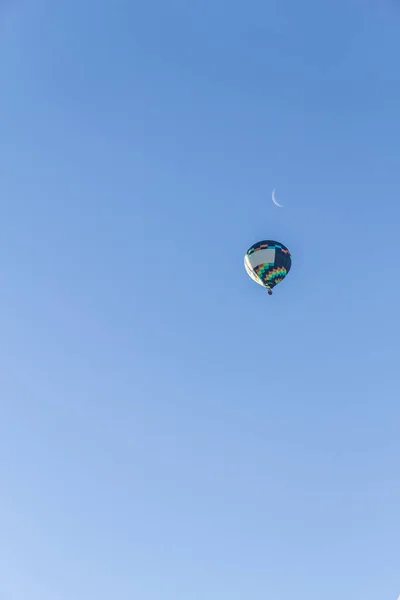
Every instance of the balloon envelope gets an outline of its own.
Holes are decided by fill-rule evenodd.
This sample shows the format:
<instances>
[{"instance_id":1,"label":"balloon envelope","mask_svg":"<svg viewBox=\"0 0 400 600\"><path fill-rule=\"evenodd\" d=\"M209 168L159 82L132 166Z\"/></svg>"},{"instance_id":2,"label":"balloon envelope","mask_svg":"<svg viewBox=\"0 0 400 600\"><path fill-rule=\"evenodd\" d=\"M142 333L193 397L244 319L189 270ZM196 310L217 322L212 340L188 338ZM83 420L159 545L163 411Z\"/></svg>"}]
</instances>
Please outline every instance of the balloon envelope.
<instances>
[{"instance_id":1,"label":"balloon envelope","mask_svg":"<svg viewBox=\"0 0 400 600\"><path fill-rule=\"evenodd\" d=\"M288 249L282 243L271 240L263 240L253 245L247 252L244 259L244 265L249 276L258 284L270 290L283 280L289 272L291 267L291 255Z\"/></svg>"}]
</instances>

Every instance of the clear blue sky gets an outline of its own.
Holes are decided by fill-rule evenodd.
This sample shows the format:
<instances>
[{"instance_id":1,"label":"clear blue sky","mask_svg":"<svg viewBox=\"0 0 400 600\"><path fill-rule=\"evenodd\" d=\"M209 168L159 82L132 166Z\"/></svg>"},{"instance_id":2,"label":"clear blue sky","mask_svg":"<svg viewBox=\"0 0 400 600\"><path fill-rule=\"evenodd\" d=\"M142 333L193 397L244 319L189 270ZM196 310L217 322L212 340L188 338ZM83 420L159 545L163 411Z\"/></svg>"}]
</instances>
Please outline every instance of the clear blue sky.
<instances>
[{"instance_id":1,"label":"clear blue sky","mask_svg":"<svg viewBox=\"0 0 400 600\"><path fill-rule=\"evenodd\" d=\"M389 0L162 1L84 0L22 2L2 3L0 22L0 361L0 599L17 600L394 600L400 592L400 482L399 273L400 6ZM242 259L249 245L263 238L279 239L291 249L293 269L271 298L246 275ZM269 197L274 186L284 209L275 208Z\"/></svg>"}]
</instances>

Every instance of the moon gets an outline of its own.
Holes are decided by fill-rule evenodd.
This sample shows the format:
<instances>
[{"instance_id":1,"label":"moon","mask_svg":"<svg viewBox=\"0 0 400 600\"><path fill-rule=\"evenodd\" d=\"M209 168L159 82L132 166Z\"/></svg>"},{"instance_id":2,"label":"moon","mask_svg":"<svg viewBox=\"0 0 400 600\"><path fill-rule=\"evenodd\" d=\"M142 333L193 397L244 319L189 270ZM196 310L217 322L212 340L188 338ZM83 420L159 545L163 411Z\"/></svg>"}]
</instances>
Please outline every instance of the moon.
<instances>
[{"instance_id":1,"label":"moon","mask_svg":"<svg viewBox=\"0 0 400 600\"><path fill-rule=\"evenodd\" d=\"M275 194L275 189L277 188L275 188L272 193L272 200L276 206L280 207L284 207L281 204L280 205L276 199Z\"/></svg>"}]
</instances>

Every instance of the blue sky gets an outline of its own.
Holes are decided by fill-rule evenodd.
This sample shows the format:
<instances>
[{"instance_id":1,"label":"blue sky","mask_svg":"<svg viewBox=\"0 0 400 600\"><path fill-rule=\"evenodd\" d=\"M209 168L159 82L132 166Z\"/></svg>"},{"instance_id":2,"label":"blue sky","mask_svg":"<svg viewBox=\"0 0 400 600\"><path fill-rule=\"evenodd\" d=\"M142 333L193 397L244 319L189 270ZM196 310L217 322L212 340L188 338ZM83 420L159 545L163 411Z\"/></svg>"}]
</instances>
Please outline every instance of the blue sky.
<instances>
[{"instance_id":1,"label":"blue sky","mask_svg":"<svg viewBox=\"0 0 400 600\"><path fill-rule=\"evenodd\" d=\"M400 592L400 437L398 229L400 223L398 161L400 82L398 75L400 5L388 0L319 0L148 2L76 0L60 3L46 1L2 3L0 22L0 299L1 303L0 370L0 597L5 600L133 600L246 600L356 600L395 599ZM263 237L281 240L293 253L292 271L271 298L246 276L242 257L249 246ZM284 209L277 209L269 199L274 186Z\"/></svg>"}]
</instances>

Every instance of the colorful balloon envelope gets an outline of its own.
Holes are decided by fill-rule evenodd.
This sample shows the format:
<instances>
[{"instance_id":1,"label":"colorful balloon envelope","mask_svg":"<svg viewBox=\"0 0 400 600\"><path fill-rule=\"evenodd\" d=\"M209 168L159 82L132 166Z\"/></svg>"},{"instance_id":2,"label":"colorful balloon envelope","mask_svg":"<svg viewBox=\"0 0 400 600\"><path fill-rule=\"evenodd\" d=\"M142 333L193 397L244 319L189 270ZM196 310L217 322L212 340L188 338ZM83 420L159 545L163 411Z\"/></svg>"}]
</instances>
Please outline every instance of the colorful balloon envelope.
<instances>
[{"instance_id":1,"label":"colorful balloon envelope","mask_svg":"<svg viewBox=\"0 0 400 600\"><path fill-rule=\"evenodd\" d=\"M249 276L257 283L265 288L266 287L271 295L273 288L284 279L289 272L291 267L291 255L288 249L282 243L271 240L266 240L255 243L247 252L244 259L244 265Z\"/></svg>"}]
</instances>

